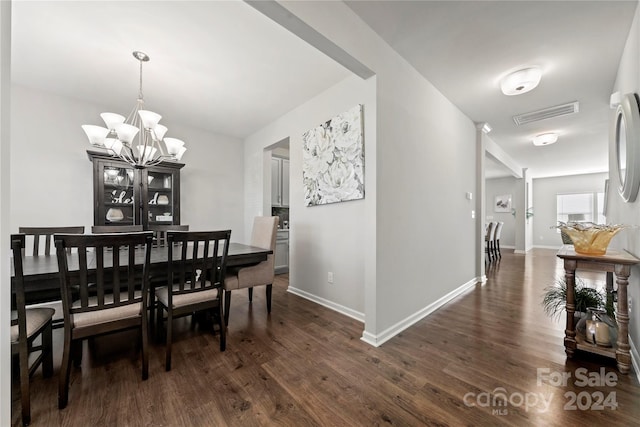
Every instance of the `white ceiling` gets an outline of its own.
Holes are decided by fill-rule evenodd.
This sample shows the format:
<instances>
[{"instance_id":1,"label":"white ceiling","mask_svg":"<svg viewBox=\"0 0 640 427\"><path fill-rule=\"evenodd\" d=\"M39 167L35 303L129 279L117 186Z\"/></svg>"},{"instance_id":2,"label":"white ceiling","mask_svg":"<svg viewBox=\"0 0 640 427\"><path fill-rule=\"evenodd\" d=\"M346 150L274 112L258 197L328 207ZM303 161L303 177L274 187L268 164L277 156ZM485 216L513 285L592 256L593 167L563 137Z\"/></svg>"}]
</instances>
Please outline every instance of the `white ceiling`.
<instances>
[{"instance_id":1,"label":"white ceiling","mask_svg":"<svg viewBox=\"0 0 640 427\"><path fill-rule=\"evenodd\" d=\"M239 1L159 1L147 2L113 1L107 2L79 1L14 2L12 9L12 78L15 83L102 104L125 116L133 108L138 94L139 62L131 55L135 49L147 53L152 59L143 65L143 90L147 108L163 115L163 123L171 129L171 123L183 123L220 134L241 137L247 136L348 76L349 72L245 3ZM93 124L102 124L99 116Z\"/></svg>"},{"instance_id":2,"label":"white ceiling","mask_svg":"<svg viewBox=\"0 0 640 427\"><path fill-rule=\"evenodd\" d=\"M222 134L243 138L351 74L347 70L239 0L233 1L76 2L70 1L13 1L12 11L12 78L16 83L102 104L116 112L127 113L135 104L138 82L138 63L130 53L135 50L145 51L152 59L144 65L144 93L148 108L162 114L167 127L179 122ZM609 100L622 50L638 2L634 1L464 1L354 1L347 4L474 122L489 122L493 128L490 137L524 167L528 167L534 177L606 171ZM536 64L545 70L540 86L530 93L508 98L499 92L499 78L512 69ZM552 119L517 127L511 116L576 100L580 102L580 113L569 117ZM558 144L535 148L529 140L538 133L552 130L561 133Z\"/></svg>"},{"instance_id":3,"label":"white ceiling","mask_svg":"<svg viewBox=\"0 0 640 427\"><path fill-rule=\"evenodd\" d=\"M489 136L523 167L529 168L532 177L551 176L608 171L608 139L609 101L621 55L628 35L637 1L362 1L347 1L352 9L474 122L487 122L494 128ZM499 87L500 78L509 72L528 66L540 66L544 72L540 85L529 93L509 97L502 94ZM573 101L580 101L580 112L576 115L555 118L520 126L513 123L512 116ZM534 135L552 130L560 134L560 140L554 145L534 147L530 141Z\"/></svg>"}]
</instances>

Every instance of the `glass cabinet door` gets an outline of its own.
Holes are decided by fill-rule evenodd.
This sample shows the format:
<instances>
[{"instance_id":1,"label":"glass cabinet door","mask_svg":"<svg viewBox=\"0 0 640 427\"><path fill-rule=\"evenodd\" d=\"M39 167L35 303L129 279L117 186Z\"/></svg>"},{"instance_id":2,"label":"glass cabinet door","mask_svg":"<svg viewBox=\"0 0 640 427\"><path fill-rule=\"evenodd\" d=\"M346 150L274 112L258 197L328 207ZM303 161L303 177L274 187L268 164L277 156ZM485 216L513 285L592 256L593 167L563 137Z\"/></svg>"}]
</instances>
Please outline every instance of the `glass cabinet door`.
<instances>
[{"instance_id":1,"label":"glass cabinet door","mask_svg":"<svg viewBox=\"0 0 640 427\"><path fill-rule=\"evenodd\" d=\"M135 209L136 204L134 186L135 176L134 169L123 167L119 165L104 163L102 170L101 204L98 209L101 221L106 225L130 225L135 223Z\"/></svg>"},{"instance_id":2,"label":"glass cabinet door","mask_svg":"<svg viewBox=\"0 0 640 427\"><path fill-rule=\"evenodd\" d=\"M146 179L147 185L147 189L144 202L147 209L146 218L146 225L164 225L179 224L179 213L177 189L177 183L174 171L169 169L165 170L158 168L150 168L144 172L142 179Z\"/></svg>"}]
</instances>

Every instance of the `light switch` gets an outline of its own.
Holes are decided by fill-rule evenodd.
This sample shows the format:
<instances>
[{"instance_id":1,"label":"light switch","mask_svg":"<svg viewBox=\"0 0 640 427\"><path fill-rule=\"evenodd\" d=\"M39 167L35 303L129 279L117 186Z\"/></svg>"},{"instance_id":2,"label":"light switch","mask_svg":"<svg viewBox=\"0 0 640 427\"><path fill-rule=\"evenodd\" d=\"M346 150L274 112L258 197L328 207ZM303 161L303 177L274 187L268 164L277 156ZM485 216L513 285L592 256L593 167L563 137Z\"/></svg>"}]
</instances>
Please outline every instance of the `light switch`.
<instances>
[{"instance_id":1,"label":"light switch","mask_svg":"<svg viewBox=\"0 0 640 427\"><path fill-rule=\"evenodd\" d=\"M468 192L466 193L466 197L468 200L472 200L473 196L474 195L470 192Z\"/></svg>"}]
</instances>

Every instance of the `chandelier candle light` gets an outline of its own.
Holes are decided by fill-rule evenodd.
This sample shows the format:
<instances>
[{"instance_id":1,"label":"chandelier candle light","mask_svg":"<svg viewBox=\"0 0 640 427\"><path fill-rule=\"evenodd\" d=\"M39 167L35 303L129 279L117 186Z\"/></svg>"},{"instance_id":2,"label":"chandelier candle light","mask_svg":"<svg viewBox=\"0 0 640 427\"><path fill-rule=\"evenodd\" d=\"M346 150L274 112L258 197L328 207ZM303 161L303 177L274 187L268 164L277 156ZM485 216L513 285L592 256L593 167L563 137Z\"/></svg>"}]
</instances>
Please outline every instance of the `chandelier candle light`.
<instances>
[{"instance_id":1,"label":"chandelier candle light","mask_svg":"<svg viewBox=\"0 0 640 427\"><path fill-rule=\"evenodd\" d=\"M162 115L145 109L142 88L142 64L149 61L149 56L142 52L134 51L133 55L140 63L139 93L136 105L126 118L120 114L104 112L100 115L107 127L91 125L81 125L90 142L93 146L105 149L134 167L140 169L155 165L166 160L180 161L186 149L183 141L175 138L164 138L168 128L158 123ZM137 135L137 143L133 142Z\"/></svg>"}]
</instances>

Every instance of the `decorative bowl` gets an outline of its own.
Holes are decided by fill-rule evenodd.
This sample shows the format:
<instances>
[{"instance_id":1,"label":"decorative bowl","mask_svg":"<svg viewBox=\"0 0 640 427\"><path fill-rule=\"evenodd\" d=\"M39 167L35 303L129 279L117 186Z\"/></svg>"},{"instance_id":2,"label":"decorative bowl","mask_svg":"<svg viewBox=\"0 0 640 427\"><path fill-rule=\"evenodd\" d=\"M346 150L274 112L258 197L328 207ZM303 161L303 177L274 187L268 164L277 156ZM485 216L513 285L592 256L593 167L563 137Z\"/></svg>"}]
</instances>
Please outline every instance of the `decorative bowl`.
<instances>
[{"instance_id":1,"label":"decorative bowl","mask_svg":"<svg viewBox=\"0 0 640 427\"><path fill-rule=\"evenodd\" d=\"M558 227L561 231L567 234L571 239L576 253L587 255L604 255L611 240L619 231L626 227L625 225L603 225L586 222L575 223L574 221L567 223L561 223Z\"/></svg>"},{"instance_id":2,"label":"decorative bowl","mask_svg":"<svg viewBox=\"0 0 640 427\"><path fill-rule=\"evenodd\" d=\"M111 208L107 211L106 216L107 221L116 222L120 221L124 219L124 216L123 212L119 209L115 208Z\"/></svg>"}]
</instances>

